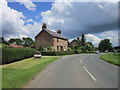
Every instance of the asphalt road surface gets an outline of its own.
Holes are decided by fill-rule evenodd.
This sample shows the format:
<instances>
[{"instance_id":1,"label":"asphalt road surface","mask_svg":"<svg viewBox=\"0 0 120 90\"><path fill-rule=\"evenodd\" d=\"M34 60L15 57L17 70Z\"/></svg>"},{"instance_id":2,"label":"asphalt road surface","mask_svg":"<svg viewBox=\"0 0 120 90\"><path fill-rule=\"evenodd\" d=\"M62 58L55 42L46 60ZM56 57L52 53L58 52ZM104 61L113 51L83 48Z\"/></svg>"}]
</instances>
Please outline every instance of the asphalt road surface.
<instances>
[{"instance_id":1,"label":"asphalt road surface","mask_svg":"<svg viewBox=\"0 0 120 90\"><path fill-rule=\"evenodd\" d=\"M51 64L44 70L33 80L24 88L118 88L118 67L114 65L108 63L104 61L99 58L99 54L83 54L81 55L73 55L65 56L62 58L56 61Z\"/></svg>"}]
</instances>

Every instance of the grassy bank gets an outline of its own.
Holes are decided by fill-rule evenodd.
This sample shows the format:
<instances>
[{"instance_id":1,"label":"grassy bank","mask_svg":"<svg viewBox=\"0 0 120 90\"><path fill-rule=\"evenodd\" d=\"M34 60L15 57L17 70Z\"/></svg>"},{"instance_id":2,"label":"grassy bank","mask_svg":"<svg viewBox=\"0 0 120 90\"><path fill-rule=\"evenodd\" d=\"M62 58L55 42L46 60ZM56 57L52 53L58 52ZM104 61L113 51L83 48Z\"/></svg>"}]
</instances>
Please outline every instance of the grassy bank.
<instances>
[{"instance_id":1,"label":"grassy bank","mask_svg":"<svg viewBox=\"0 0 120 90\"><path fill-rule=\"evenodd\" d=\"M42 59L40 60L34 60L34 58L25 59L21 61L15 62L10 64L4 65L2 67L2 71L3 69L2 74L3 74L2 79L2 87L5 88L20 88L27 84L31 79L32 79L40 72L49 64L54 61L60 58L60 56L52 56L48 57L42 57Z\"/></svg>"},{"instance_id":2,"label":"grassy bank","mask_svg":"<svg viewBox=\"0 0 120 90\"><path fill-rule=\"evenodd\" d=\"M120 53L105 53L107 54L103 54L99 57L102 59L106 61L115 65L116 65L120 66L120 62L119 59Z\"/></svg>"}]
</instances>

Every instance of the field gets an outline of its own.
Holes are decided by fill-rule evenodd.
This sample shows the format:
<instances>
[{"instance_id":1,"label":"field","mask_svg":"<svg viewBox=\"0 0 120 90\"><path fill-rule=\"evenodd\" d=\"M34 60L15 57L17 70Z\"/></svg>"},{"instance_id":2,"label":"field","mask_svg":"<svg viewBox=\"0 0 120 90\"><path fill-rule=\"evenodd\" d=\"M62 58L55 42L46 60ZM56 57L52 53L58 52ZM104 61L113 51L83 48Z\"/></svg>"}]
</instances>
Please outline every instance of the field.
<instances>
[{"instance_id":1,"label":"field","mask_svg":"<svg viewBox=\"0 0 120 90\"><path fill-rule=\"evenodd\" d=\"M120 58L119 60L120 53L105 53L107 54L103 54L99 57L102 59L110 63L120 66Z\"/></svg>"},{"instance_id":2,"label":"field","mask_svg":"<svg viewBox=\"0 0 120 90\"><path fill-rule=\"evenodd\" d=\"M44 56L41 60L37 59L36 60L33 58L24 59L24 60L16 62L10 64L2 65L4 66L0 67L0 70L2 67L2 88L21 88L25 86L23 85L26 85L30 80L34 79L35 76L44 69L47 65L56 60L60 58L62 56L52 56L48 57Z\"/></svg>"}]
</instances>

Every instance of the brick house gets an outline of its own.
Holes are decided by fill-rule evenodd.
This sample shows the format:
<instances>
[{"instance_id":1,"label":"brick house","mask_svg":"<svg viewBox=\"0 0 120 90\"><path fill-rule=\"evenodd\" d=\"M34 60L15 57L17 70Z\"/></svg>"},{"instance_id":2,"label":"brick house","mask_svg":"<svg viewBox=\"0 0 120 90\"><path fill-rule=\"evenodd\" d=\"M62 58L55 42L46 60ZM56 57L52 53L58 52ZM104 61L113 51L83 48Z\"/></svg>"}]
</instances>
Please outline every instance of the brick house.
<instances>
[{"instance_id":1,"label":"brick house","mask_svg":"<svg viewBox=\"0 0 120 90\"><path fill-rule=\"evenodd\" d=\"M68 39L66 39L63 35L62 37L61 30L59 30L56 32L52 31L47 29L47 26L45 22L42 27L42 28L41 32L37 34L37 36L35 38L35 45L36 43L35 47L37 48L42 47L52 47L56 50L54 51L67 51L68 49Z\"/></svg>"},{"instance_id":2,"label":"brick house","mask_svg":"<svg viewBox=\"0 0 120 90\"><path fill-rule=\"evenodd\" d=\"M70 44L74 47L80 45L82 45L81 41L78 37L77 39L74 39L73 42L72 40Z\"/></svg>"}]
</instances>

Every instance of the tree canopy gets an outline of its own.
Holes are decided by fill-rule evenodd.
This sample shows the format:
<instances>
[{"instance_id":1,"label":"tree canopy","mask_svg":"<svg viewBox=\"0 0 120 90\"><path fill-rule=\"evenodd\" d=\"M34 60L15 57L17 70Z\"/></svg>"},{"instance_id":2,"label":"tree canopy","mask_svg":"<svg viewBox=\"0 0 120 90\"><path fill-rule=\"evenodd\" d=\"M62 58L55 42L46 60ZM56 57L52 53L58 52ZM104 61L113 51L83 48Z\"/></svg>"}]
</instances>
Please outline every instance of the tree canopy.
<instances>
[{"instance_id":1,"label":"tree canopy","mask_svg":"<svg viewBox=\"0 0 120 90\"><path fill-rule=\"evenodd\" d=\"M31 38L27 37L24 37L22 38L23 42L23 46L28 46L32 45L33 47L34 42Z\"/></svg>"},{"instance_id":2,"label":"tree canopy","mask_svg":"<svg viewBox=\"0 0 120 90\"><path fill-rule=\"evenodd\" d=\"M112 44L109 39L104 39L103 41L102 39L98 46L99 51L105 52L103 51L107 50L109 51L113 50Z\"/></svg>"},{"instance_id":3,"label":"tree canopy","mask_svg":"<svg viewBox=\"0 0 120 90\"><path fill-rule=\"evenodd\" d=\"M82 34L81 39L82 45L85 46L86 41L85 36L86 35Z\"/></svg>"},{"instance_id":4,"label":"tree canopy","mask_svg":"<svg viewBox=\"0 0 120 90\"><path fill-rule=\"evenodd\" d=\"M22 40L19 38L11 38L8 42L11 44L21 45L22 44Z\"/></svg>"},{"instance_id":5,"label":"tree canopy","mask_svg":"<svg viewBox=\"0 0 120 90\"><path fill-rule=\"evenodd\" d=\"M31 39L33 38L27 37L23 37L22 39L18 38L11 38L8 42L11 44L22 45L26 47L31 46L29 47L34 47L35 46L35 42Z\"/></svg>"},{"instance_id":6,"label":"tree canopy","mask_svg":"<svg viewBox=\"0 0 120 90\"><path fill-rule=\"evenodd\" d=\"M5 37L0 37L0 44L10 45L9 44L4 38Z\"/></svg>"}]
</instances>

